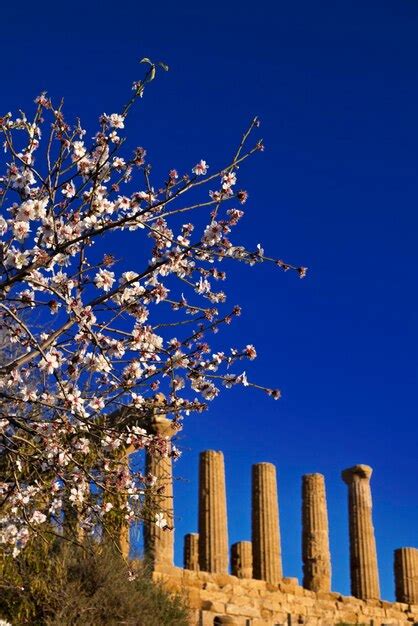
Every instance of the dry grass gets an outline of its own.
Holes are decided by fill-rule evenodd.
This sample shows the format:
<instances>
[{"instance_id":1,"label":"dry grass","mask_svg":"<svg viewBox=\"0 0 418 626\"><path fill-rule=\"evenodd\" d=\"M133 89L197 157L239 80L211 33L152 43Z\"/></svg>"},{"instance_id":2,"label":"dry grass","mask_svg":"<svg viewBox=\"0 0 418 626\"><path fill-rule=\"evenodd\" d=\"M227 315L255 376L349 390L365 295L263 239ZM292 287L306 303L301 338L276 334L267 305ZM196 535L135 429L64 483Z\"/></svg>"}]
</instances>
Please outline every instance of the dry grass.
<instances>
[{"instance_id":1,"label":"dry grass","mask_svg":"<svg viewBox=\"0 0 418 626\"><path fill-rule=\"evenodd\" d=\"M142 566L136 567L136 578L130 582L128 567L114 550L107 546L91 544L82 548L59 541L52 546L29 546L15 561L5 557L0 566L0 617L10 621L15 626L118 626L187 626L187 607L182 597L171 595L160 586L152 581Z\"/></svg>"}]
</instances>

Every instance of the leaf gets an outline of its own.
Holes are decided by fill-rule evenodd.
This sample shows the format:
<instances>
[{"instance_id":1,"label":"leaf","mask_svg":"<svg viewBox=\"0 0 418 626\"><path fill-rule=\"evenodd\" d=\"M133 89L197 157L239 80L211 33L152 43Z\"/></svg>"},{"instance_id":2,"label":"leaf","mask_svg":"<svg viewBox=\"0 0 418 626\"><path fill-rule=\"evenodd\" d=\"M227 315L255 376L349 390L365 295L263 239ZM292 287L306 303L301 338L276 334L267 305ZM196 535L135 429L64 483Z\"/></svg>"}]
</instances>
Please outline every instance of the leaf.
<instances>
[{"instance_id":1,"label":"leaf","mask_svg":"<svg viewBox=\"0 0 418 626\"><path fill-rule=\"evenodd\" d=\"M153 65L152 61L149 58L145 57L140 60L140 63L147 63L151 65Z\"/></svg>"},{"instance_id":2,"label":"leaf","mask_svg":"<svg viewBox=\"0 0 418 626\"><path fill-rule=\"evenodd\" d=\"M163 70L167 72L168 70L169 72L169 66L165 63L160 61L158 64Z\"/></svg>"}]
</instances>

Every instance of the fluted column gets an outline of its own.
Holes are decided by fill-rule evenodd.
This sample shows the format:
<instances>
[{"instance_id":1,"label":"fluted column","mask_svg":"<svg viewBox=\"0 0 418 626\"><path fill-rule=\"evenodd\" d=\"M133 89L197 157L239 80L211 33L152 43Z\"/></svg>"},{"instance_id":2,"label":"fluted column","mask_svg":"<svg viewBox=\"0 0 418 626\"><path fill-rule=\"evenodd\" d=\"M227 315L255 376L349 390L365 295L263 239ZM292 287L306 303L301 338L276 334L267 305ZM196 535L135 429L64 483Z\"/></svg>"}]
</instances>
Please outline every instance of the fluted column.
<instances>
[{"instance_id":1,"label":"fluted column","mask_svg":"<svg viewBox=\"0 0 418 626\"><path fill-rule=\"evenodd\" d=\"M199 537L198 533L189 533L184 536L184 569L199 571Z\"/></svg>"},{"instance_id":2,"label":"fluted column","mask_svg":"<svg viewBox=\"0 0 418 626\"><path fill-rule=\"evenodd\" d=\"M241 541L234 543L231 547L231 574L240 578L252 578L252 545L250 541Z\"/></svg>"},{"instance_id":3,"label":"fluted column","mask_svg":"<svg viewBox=\"0 0 418 626\"><path fill-rule=\"evenodd\" d=\"M331 585L331 563L329 546L328 521L324 475L316 473L302 476L302 546L303 568L303 586L312 591L330 591Z\"/></svg>"},{"instance_id":4,"label":"fluted column","mask_svg":"<svg viewBox=\"0 0 418 626\"><path fill-rule=\"evenodd\" d=\"M409 547L395 549L394 558L395 587L396 599L399 602L418 605L418 549Z\"/></svg>"},{"instance_id":5,"label":"fluted column","mask_svg":"<svg viewBox=\"0 0 418 626\"><path fill-rule=\"evenodd\" d=\"M130 523L124 520L120 524L119 541L119 545L121 552L122 556L127 560L129 559L130 549ZM129 448L125 452L124 456L122 459L122 471L125 475L129 476L130 472L129 459L130 453L133 451ZM124 499L126 500L126 496Z\"/></svg>"},{"instance_id":6,"label":"fluted column","mask_svg":"<svg viewBox=\"0 0 418 626\"><path fill-rule=\"evenodd\" d=\"M370 485L370 479L373 469L366 465L357 465L342 472L342 478L348 486L349 520L350 550L351 592L353 596L362 599L376 599L380 598L379 578L375 537L372 516L372 501Z\"/></svg>"},{"instance_id":7,"label":"fluted column","mask_svg":"<svg viewBox=\"0 0 418 626\"><path fill-rule=\"evenodd\" d=\"M226 573L228 566L228 540L225 477L223 452L210 450L200 453L199 478L199 564L200 570L217 573Z\"/></svg>"},{"instance_id":8,"label":"fluted column","mask_svg":"<svg viewBox=\"0 0 418 626\"><path fill-rule=\"evenodd\" d=\"M153 450L148 449L146 455L146 472L156 477L156 483L153 489L153 494L150 499L150 506L154 514L162 513L167 523L166 528L161 528L155 524L153 515L144 526L144 545L146 558L155 566L158 564L173 565L174 553L174 527L172 465L172 459L170 455L171 447L171 439L175 431L171 420L165 417L157 415L153 419L151 431L156 435L167 440L167 448L165 453L161 453L156 446Z\"/></svg>"},{"instance_id":9,"label":"fluted column","mask_svg":"<svg viewBox=\"0 0 418 626\"><path fill-rule=\"evenodd\" d=\"M253 577L272 583L277 584L282 577L281 548L280 542L279 519L276 472L275 466L270 463L259 463L252 466L252 537L253 559Z\"/></svg>"}]
</instances>

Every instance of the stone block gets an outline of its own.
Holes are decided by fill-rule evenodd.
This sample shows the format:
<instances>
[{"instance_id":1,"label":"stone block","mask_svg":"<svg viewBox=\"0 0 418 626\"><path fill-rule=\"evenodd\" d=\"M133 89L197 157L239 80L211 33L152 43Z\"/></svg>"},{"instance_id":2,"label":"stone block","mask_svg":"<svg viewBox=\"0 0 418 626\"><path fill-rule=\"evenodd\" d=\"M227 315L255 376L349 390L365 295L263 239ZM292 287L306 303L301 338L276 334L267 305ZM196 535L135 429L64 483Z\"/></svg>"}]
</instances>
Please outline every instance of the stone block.
<instances>
[{"instance_id":1,"label":"stone block","mask_svg":"<svg viewBox=\"0 0 418 626\"><path fill-rule=\"evenodd\" d=\"M225 603L229 601L229 599L228 595L218 591L214 592L203 590L200 593L200 594L202 601L205 600L209 600L223 602Z\"/></svg>"},{"instance_id":2,"label":"stone block","mask_svg":"<svg viewBox=\"0 0 418 626\"><path fill-rule=\"evenodd\" d=\"M219 591L219 587L216 583L212 582L205 582L202 587L202 589L209 591Z\"/></svg>"},{"instance_id":3,"label":"stone block","mask_svg":"<svg viewBox=\"0 0 418 626\"><path fill-rule=\"evenodd\" d=\"M272 611L270 611L266 609L261 609L261 616L263 619L264 620L270 624L272 623L273 616L271 612Z\"/></svg>"},{"instance_id":4,"label":"stone block","mask_svg":"<svg viewBox=\"0 0 418 626\"><path fill-rule=\"evenodd\" d=\"M251 606L245 605L241 605L241 606L233 604L226 604L226 613L230 615L242 616L247 617L260 617L260 613L259 609Z\"/></svg>"},{"instance_id":5,"label":"stone block","mask_svg":"<svg viewBox=\"0 0 418 626\"><path fill-rule=\"evenodd\" d=\"M168 590L183 591L188 595L191 609L190 626L213 626L213 620L216 615L232 615L239 626L247 626L246 620L251 620L251 626L266 626L287 625L287 614L292 615L292 626L297 626L299 616L303 621L304 626L333 626L340 622L369 625L373 619L375 626L389 625L404 626L418 622L418 607L397 602L393 603L376 600L365 601L352 597L345 597L337 593L313 592L297 587L293 590L286 592L273 585L251 579L239 579L228 575L188 572L172 567L153 573L154 580L162 582ZM197 608L204 616L200 624Z\"/></svg>"},{"instance_id":6,"label":"stone block","mask_svg":"<svg viewBox=\"0 0 418 626\"><path fill-rule=\"evenodd\" d=\"M283 610L283 603L275 601L271 599L263 599L260 606L264 609L268 609L270 611L275 612Z\"/></svg>"},{"instance_id":7,"label":"stone block","mask_svg":"<svg viewBox=\"0 0 418 626\"><path fill-rule=\"evenodd\" d=\"M249 588L245 590L244 595L248 596L249 597L258 598L266 596L265 591L264 591L255 587L253 588Z\"/></svg>"},{"instance_id":8,"label":"stone block","mask_svg":"<svg viewBox=\"0 0 418 626\"><path fill-rule=\"evenodd\" d=\"M233 604L237 606L255 606L256 602L253 598L249 598L245 596L237 596L233 595L231 599L231 604Z\"/></svg>"},{"instance_id":9,"label":"stone block","mask_svg":"<svg viewBox=\"0 0 418 626\"><path fill-rule=\"evenodd\" d=\"M201 608L202 601L201 599L200 590L199 590L192 588L186 590L187 596L187 602L189 607L194 608Z\"/></svg>"},{"instance_id":10,"label":"stone block","mask_svg":"<svg viewBox=\"0 0 418 626\"><path fill-rule=\"evenodd\" d=\"M244 596L248 596L247 590L244 588L239 584L233 586L233 596L236 597Z\"/></svg>"},{"instance_id":11,"label":"stone block","mask_svg":"<svg viewBox=\"0 0 418 626\"><path fill-rule=\"evenodd\" d=\"M200 615L201 611L199 610L189 610L189 622L190 626L199 626L200 624Z\"/></svg>"},{"instance_id":12,"label":"stone block","mask_svg":"<svg viewBox=\"0 0 418 626\"><path fill-rule=\"evenodd\" d=\"M214 614L213 612L205 611L201 611L200 614L200 618L198 622L197 621L196 626L213 626L214 618Z\"/></svg>"},{"instance_id":13,"label":"stone block","mask_svg":"<svg viewBox=\"0 0 418 626\"><path fill-rule=\"evenodd\" d=\"M312 607L316 605L315 601L313 598L305 597L301 597L299 600L300 604L307 607Z\"/></svg>"},{"instance_id":14,"label":"stone block","mask_svg":"<svg viewBox=\"0 0 418 626\"><path fill-rule=\"evenodd\" d=\"M221 614L225 613L225 609L226 605L225 603L207 600L203 600L201 604L201 609L205 611L212 611L212 612Z\"/></svg>"},{"instance_id":15,"label":"stone block","mask_svg":"<svg viewBox=\"0 0 418 626\"><path fill-rule=\"evenodd\" d=\"M317 605L319 609L323 611L328 610L335 610L336 608L336 604L334 601L330 600L321 600Z\"/></svg>"},{"instance_id":16,"label":"stone block","mask_svg":"<svg viewBox=\"0 0 418 626\"><path fill-rule=\"evenodd\" d=\"M212 576L212 580L218 584L220 586L231 585L235 585L239 583L240 581L237 577L229 575L230 574L219 574L219 573Z\"/></svg>"}]
</instances>

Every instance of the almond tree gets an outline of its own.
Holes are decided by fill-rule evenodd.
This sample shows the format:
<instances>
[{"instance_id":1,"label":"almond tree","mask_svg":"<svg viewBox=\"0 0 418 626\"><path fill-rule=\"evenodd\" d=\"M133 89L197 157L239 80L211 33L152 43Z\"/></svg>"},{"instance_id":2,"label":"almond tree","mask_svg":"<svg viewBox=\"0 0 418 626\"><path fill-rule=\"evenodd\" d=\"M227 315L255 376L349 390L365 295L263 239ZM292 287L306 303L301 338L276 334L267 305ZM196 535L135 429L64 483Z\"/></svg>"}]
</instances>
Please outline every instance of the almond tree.
<instances>
[{"instance_id":1,"label":"almond tree","mask_svg":"<svg viewBox=\"0 0 418 626\"><path fill-rule=\"evenodd\" d=\"M112 515L127 521L141 519L145 492L154 484L154 477L127 471L120 458L127 446L134 450L156 449L178 457L178 450L149 432L146 419L157 411L166 414L180 430L184 414L204 411L223 386L241 385L256 388L277 399L279 392L248 381L241 361L257 357L252 344L214 352L207 338L240 314L240 307L226 308L226 293L214 285L226 280L226 259L250 265L267 261L303 276L307 271L266 255L260 245L250 250L232 241L232 232L242 217L248 194L237 186L237 169L251 156L263 150L262 141L250 141L260 122L254 118L232 157L216 172L202 158L185 174L172 168L163 181L153 181L143 146L125 155L123 134L126 119L158 70L168 67L143 59L147 69L143 80L133 83L133 95L119 113L102 114L91 146L80 123L66 122L62 103L55 107L45 92L37 98L33 118L22 112L17 117L9 113L0 118L0 129L4 143L4 173L0 178L0 337L2 353L0 363L0 543L17 556L32 534L59 533L63 512L75 514L82 529L105 528ZM121 263L109 253L98 255L97 249L118 231L123 231L127 246L149 248L148 261L127 271L117 270ZM157 513L156 523L165 523ZM196 214L195 226L189 219ZM202 228L202 213L207 217Z\"/></svg>"}]
</instances>

